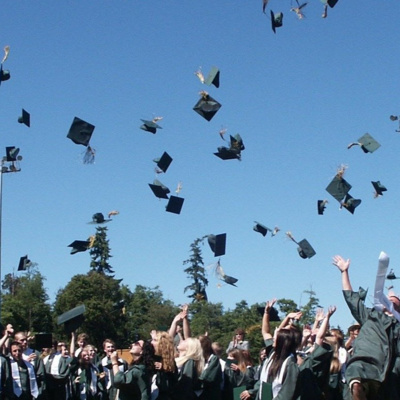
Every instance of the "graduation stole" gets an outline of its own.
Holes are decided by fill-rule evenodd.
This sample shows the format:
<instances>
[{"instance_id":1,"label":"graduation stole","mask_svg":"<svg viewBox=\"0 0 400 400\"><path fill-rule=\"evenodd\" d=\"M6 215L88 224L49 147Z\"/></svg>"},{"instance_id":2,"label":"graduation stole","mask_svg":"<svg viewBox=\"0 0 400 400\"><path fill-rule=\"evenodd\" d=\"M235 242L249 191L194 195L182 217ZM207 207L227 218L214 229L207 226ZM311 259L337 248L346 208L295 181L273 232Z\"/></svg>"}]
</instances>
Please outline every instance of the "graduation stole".
<instances>
[{"instance_id":1,"label":"graduation stole","mask_svg":"<svg viewBox=\"0 0 400 400\"><path fill-rule=\"evenodd\" d=\"M60 353L54 353L50 356L45 357L44 361L46 373L56 376L59 375L59 363L62 356Z\"/></svg>"},{"instance_id":2,"label":"graduation stole","mask_svg":"<svg viewBox=\"0 0 400 400\"><path fill-rule=\"evenodd\" d=\"M13 391L16 396L20 397L22 393L21 378L20 379L19 367L18 362L11 358L11 369L13 381ZM29 376L30 391L32 396L36 399L38 395L38 389L37 385L36 378L33 366L29 362L22 360L26 366Z\"/></svg>"},{"instance_id":3,"label":"graduation stole","mask_svg":"<svg viewBox=\"0 0 400 400\"><path fill-rule=\"evenodd\" d=\"M80 389L80 397L82 400L86 399L86 389L87 385L86 372L88 372L84 369L79 368L78 371L79 377L80 377L79 381ZM93 396L97 393L97 373L98 371L96 367L91 364L89 368L91 376L90 381L89 389Z\"/></svg>"},{"instance_id":4,"label":"graduation stole","mask_svg":"<svg viewBox=\"0 0 400 400\"><path fill-rule=\"evenodd\" d=\"M293 355L292 354L287 357L283 363L279 372L278 376L276 376L272 384L273 397L277 396L282 386L283 380L284 375L286 371L286 366L289 360L289 359L293 357ZM270 358L264 362L263 368L261 372L260 379L261 383L263 382L267 382L269 373L270 366L272 365L273 361L273 354L271 354ZM261 400L262 396L262 384L260 386L259 397Z\"/></svg>"}]
</instances>

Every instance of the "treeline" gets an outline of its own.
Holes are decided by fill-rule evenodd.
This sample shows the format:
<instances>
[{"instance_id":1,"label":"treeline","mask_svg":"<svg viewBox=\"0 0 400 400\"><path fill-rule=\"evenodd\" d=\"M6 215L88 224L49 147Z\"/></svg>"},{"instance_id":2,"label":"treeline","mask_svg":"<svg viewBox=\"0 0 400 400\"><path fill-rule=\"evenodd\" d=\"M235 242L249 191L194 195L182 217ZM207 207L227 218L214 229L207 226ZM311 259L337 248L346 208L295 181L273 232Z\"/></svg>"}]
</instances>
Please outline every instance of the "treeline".
<instances>
[{"instance_id":1,"label":"treeline","mask_svg":"<svg viewBox=\"0 0 400 400\"><path fill-rule=\"evenodd\" d=\"M83 303L86 308L85 319L79 331L88 333L92 344L101 349L103 340L108 337L114 339L120 348L127 348L132 341L135 334L139 334L143 339L150 338L150 330L168 330L173 318L181 309L171 301L164 299L162 291L158 287L150 288L138 284L133 291L119 280L93 269L88 273L74 276L64 289L58 291L54 304L50 304L44 285L45 278L33 264L22 276L7 274L2 282L1 321L3 325L11 322L16 330L24 330L32 333L51 332L59 339L68 340L63 326L57 325L57 316ZM222 303L212 303L202 299L194 299L190 306L190 322L193 336L207 332L213 341L218 341L226 348L236 329L240 327L246 330L246 339L250 341L252 356L256 357L263 344L261 333L261 321L265 303L257 303L250 306L244 299L231 310L224 310ZM302 324L313 322L318 300L313 291L306 291L309 295L308 302L300 309L303 311ZM281 316L298 308L296 303L289 299L278 299L277 308ZM193 300L188 298L188 302Z\"/></svg>"}]
</instances>

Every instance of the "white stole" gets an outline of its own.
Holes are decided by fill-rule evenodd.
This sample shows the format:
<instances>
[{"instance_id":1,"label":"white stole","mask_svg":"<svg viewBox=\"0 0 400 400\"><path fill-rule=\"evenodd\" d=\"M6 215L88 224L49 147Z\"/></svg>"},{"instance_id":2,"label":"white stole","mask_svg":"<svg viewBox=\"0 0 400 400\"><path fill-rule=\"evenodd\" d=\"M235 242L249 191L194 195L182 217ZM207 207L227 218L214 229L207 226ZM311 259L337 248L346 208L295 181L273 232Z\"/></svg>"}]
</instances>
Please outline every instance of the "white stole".
<instances>
[{"instance_id":1,"label":"white stole","mask_svg":"<svg viewBox=\"0 0 400 400\"><path fill-rule=\"evenodd\" d=\"M91 378L90 387L90 391L94 397L95 394L96 396L97 390L97 376L96 371L97 373L97 368L92 365L90 365ZM86 381L83 385L80 381L80 399L82 400L86 400ZM78 372L79 376L80 376L83 370L79 367Z\"/></svg>"},{"instance_id":2,"label":"white stole","mask_svg":"<svg viewBox=\"0 0 400 400\"><path fill-rule=\"evenodd\" d=\"M104 367L103 370L105 373L106 384L106 388L108 391L111 387L111 371L107 366L110 359L106 356L101 361L102 366ZM120 372L124 373L124 368L123 361L122 359L118 359L118 363L119 362L122 364L118 366Z\"/></svg>"},{"instance_id":3,"label":"white stole","mask_svg":"<svg viewBox=\"0 0 400 400\"><path fill-rule=\"evenodd\" d=\"M16 396L19 397L21 396L22 392L21 380L19 370L18 362L13 359L11 361L11 369L13 381L13 391ZM35 373L33 368L31 364L27 361L23 360L27 368L29 377L30 391L32 396L36 399L38 395L38 390Z\"/></svg>"}]
</instances>

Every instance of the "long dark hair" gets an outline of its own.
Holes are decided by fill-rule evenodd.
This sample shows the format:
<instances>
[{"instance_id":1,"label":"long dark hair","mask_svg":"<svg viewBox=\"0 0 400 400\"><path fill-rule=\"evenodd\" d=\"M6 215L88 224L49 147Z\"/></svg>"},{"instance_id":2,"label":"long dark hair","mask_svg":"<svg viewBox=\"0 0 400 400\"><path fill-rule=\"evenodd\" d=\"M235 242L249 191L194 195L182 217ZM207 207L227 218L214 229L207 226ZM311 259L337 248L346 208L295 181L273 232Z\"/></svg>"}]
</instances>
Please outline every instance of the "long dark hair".
<instances>
[{"instance_id":1,"label":"long dark hair","mask_svg":"<svg viewBox=\"0 0 400 400\"><path fill-rule=\"evenodd\" d=\"M144 341L144 343L142 347L142 352L141 357L131 363L131 365L136 365L140 364L144 365L146 370L149 374L153 374L154 372L154 354L155 354L153 345L148 341Z\"/></svg>"},{"instance_id":2,"label":"long dark hair","mask_svg":"<svg viewBox=\"0 0 400 400\"><path fill-rule=\"evenodd\" d=\"M296 341L293 332L289 329L280 329L277 334L275 345L275 350L272 356L272 363L269 369L269 376L274 380L279 373L284 362L291 354L295 354L296 348Z\"/></svg>"}]
</instances>

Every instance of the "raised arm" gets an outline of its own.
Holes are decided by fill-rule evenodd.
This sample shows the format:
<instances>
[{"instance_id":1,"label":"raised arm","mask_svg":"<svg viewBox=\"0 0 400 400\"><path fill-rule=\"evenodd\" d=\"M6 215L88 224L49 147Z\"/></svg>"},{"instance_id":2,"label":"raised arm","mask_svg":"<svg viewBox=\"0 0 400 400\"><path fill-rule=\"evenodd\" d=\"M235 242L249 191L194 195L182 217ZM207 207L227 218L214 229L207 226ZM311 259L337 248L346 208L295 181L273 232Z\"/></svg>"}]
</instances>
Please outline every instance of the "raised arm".
<instances>
[{"instance_id":1,"label":"raised arm","mask_svg":"<svg viewBox=\"0 0 400 400\"><path fill-rule=\"evenodd\" d=\"M71 333L70 351L70 356L73 357L74 357L75 353L75 333L73 330Z\"/></svg>"},{"instance_id":2,"label":"raised arm","mask_svg":"<svg viewBox=\"0 0 400 400\"><path fill-rule=\"evenodd\" d=\"M269 314L271 309L275 303L277 299L272 299L271 301L267 301L266 304L263 317L262 324L262 335L264 340L267 340L272 338L272 336L270 332L270 316Z\"/></svg>"},{"instance_id":3,"label":"raised arm","mask_svg":"<svg viewBox=\"0 0 400 400\"><path fill-rule=\"evenodd\" d=\"M315 343L321 346L327 330L329 323L330 318L334 313L336 310L336 306L332 306L328 308L328 311L319 328L316 336Z\"/></svg>"},{"instance_id":4,"label":"raised arm","mask_svg":"<svg viewBox=\"0 0 400 400\"><path fill-rule=\"evenodd\" d=\"M345 290L352 291L352 287L350 281L348 270L350 266L350 259L345 260L339 255L337 255L333 257L333 265L334 265L341 271L342 281L342 289Z\"/></svg>"},{"instance_id":5,"label":"raised arm","mask_svg":"<svg viewBox=\"0 0 400 400\"><path fill-rule=\"evenodd\" d=\"M280 322L279 329L285 328L293 323L293 320L300 320L301 316L302 316L302 312L298 311L296 312L294 312L288 313L281 323Z\"/></svg>"},{"instance_id":6,"label":"raised arm","mask_svg":"<svg viewBox=\"0 0 400 400\"><path fill-rule=\"evenodd\" d=\"M188 316L188 308L189 308L187 304L186 303L183 307L182 313L183 321L183 329L184 339L187 339L191 337L191 333L189 321Z\"/></svg>"}]
</instances>

